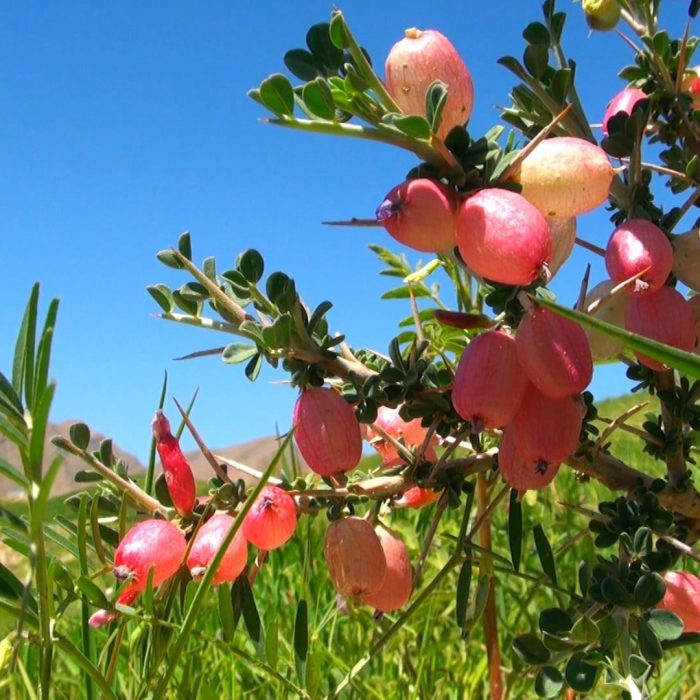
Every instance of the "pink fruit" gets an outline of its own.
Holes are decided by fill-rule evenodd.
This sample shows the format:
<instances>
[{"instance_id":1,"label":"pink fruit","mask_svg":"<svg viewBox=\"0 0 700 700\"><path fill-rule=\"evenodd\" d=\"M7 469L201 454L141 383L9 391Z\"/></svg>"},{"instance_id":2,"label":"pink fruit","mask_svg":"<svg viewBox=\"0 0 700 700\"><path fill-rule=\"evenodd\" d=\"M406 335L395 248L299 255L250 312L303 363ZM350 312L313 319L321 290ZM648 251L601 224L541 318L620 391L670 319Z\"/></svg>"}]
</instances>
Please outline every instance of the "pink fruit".
<instances>
[{"instance_id":1,"label":"pink fruit","mask_svg":"<svg viewBox=\"0 0 700 700\"><path fill-rule=\"evenodd\" d=\"M610 291L616 286L612 280L605 280L594 287L586 296L583 307L593 318L624 328L624 315L630 297L622 291L609 298ZM589 328L583 328L588 338L592 356L594 360L602 361L611 360L624 351L624 346L617 340L608 335ZM605 297L608 297L590 312L592 305Z\"/></svg>"},{"instance_id":2,"label":"pink fruit","mask_svg":"<svg viewBox=\"0 0 700 700\"><path fill-rule=\"evenodd\" d=\"M625 315L625 328L629 331L688 352L692 351L696 342L695 325L692 311L687 301L678 291L670 287L664 286L653 294L631 297ZM658 372L666 369L665 365L649 357L635 352L638 360L644 365Z\"/></svg>"},{"instance_id":3,"label":"pink fruit","mask_svg":"<svg viewBox=\"0 0 700 700\"><path fill-rule=\"evenodd\" d=\"M374 425L380 428L391 437L402 443L407 447L419 447L423 444L429 429L422 427L420 419L413 419L407 422L400 416L399 409L379 406ZM397 448L386 440L371 425L366 428L365 436L367 440L382 457L382 466L386 468L403 464L404 460L399 456ZM429 450L434 457L434 452L429 446Z\"/></svg>"},{"instance_id":4,"label":"pink fruit","mask_svg":"<svg viewBox=\"0 0 700 700\"><path fill-rule=\"evenodd\" d=\"M571 218L595 209L606 201L614 172L606 154L600 147L585 140L573 137L556 137L541 141L521 163L519 179L522 186L522 195L547 216Z\"/></svg>"},{"instance_id":5,"label":"pink fruit","mask_svg":"<svg viewBox=\"0 0 700 700\"><path fill-rule=\"evenodd\" d=\"M390 191L376 211L376 216L393 238L405 245L416 250L436 253L448 251L455 246L455 232L457 203L454 192L440 182L424 178L405 181Z\"/></svg>"},{"instance_id":6,"label":"pink fruit","mask_svg":"<svg viewBox=\"0 0 700 700\"><path fill-rule=\"evenodd\" d=\"M543 307L537 307L533 312L525 315L516 333L516 346L519 360L529 380L542 392L552 398L562 398L580 393L587 387L591 380L593 368L591 353L585 332L579 325Z\"/></svg>"},{"instance_id":7,"label":"pink fruit","mask_svg":"<svg viewBox=\"0 0 700 700\"><path fill-rule=\"evenodd\" d=\"M648 271L626 288L629 294L645 294L652 293L663 286L673 266L673 249L667 236L660 228L648 220L640 219L631 219L617 226L608 243L605 257L606 267L612 280L618 284L648 268Z\"/></svg>"},{"instance_id":8,"label":"pink fruit","mask_svg":"<svg viewBox=\"0 0 700 700\"><path fill-rule=\"evenodd\" d=\"M190 466L180 448L178 439L171 432L169 421L159 409L152 422L152 428L156 443L157 450L161 460L167 488L174 507L181 516L186 517L191 516L196 501L196 487L194 477Z\"/></svg>"},{"instance_id":9,"label":"pink fruit","mask_svg":"<svg viewBox=\"0 0 700 700\"><path fill-rule=\"evenodd\" d=\"M517 453L525 459L550 464L558 464L567 460L578 446L583 414L579 400L573 397L553 399L540 392L534 385L529 384L519 409L509 427L513 434L516 444Z\"/></svg>"},{"instance_id":10,"label":"pink fruit","mask_svg":"<svg viewBox=\"0 0 700 700\"><path fill-rule=\"evenodd\" d=\"M364 603L380 611L385 612L401 609L409 600L413 586L411 564L405 544L396 533L379 524L375 529L385 556L386 564L386 574L382 584L378 590L365 596Z\"/></svg>"},{"instance_id":11,"label":"pink fruit","mask_svg":"<svg viewBox=\"0 0 700 700\"><path fill-rule=\"evenodd\" d=\"M242 528L245 538L252 544L263 550L270 550L278 548L287 542L293 536L297 523L297 513L294 499L284 490L276 486L266 485L259 494L255 502L245 517Z\"/></svg>"},{"instance_id":12,"label":"pink fruit","mask_svg":"<svg viewBox=\"0 0 700 700\"><path fill-rule=\"evenodd\" d=\"M408 507L409 508L420 508L433 503L440 498L440 493L431 489L415 486L406 490L398 500L394 501L392 505L396 508Z\"/></svg>"},{"instance_id":13,"label":"pink fruit","mask_svg":"<svg viewBox=\"0 0 700 700\"><path fill-rule=\"evenodd\" d=\"M153 569L152 584L154 590L177 572L183 559L187 545L184 535L175 525L168 521L149 519L135 524L123 537L115 552L113 573L120 580L129 582L117 599L117 604L130 605L141 592L146 589L150 570ZM100 610L91 616L89 624L94 627L99 627L118 618L118 613L112 611Z\"/></svg>"},{"instance_id":14,"label":"pink fruit","mask_svg":"<svg viewBox=\"0 0 700 700\"><path fill-rule=\"evenodd\" d=\"M379 590L386 575L386 560L380 540L370 523L358 517L352 516L332 522L327 531L324 543L324 554L332 584L338 593L360 603L366 596Z\"/></svg>"},{"instance_id":15,"label":"pink fruit","mask_svg":"<svg viewBox=\"0 0 700 700\"><path fill-rule=\"evenodd\" d=\"M485 332L471 340L461 357L454 380L452 392L452 403L458 414L465 420L470 422L475 430L500 428L510 422L518 409L527 385L527 378L520 365L518 359L515 340L509 333L499 330Z\"/></svg>"},{"instance_id":16,"label":"pink fruit","mask_svg":"<svg viewBox=\"0 0 700 700\"><path fill-rule=\"evenodd\" d=\"M337 392L329 388L306 387L301 393L295 404L293 415L293 422L295 429L294 438L303 457L313 471L322 476L329 476L354 469L360 461L362 450L362 438L360 426L352 408Z\"/></svg>"},{"instance_id":17,"label":"pink fruit","mask_svg":"<svg viewBox=\"0 0 700 700\"><path fill-rule=\"evenodd\" d=\"M519 454L517 450L516 441L512 428L508 427L503 431L498 454L498 463L499 471L504 480L509 487L518 491L537 490L546 487L555 477L559 469L559 464L552 464L548 462L528 459Z\"/></svg>"},{"instance_id":18,"label":"pink fruit","mask_svg":"<svg viewBox=\"0 0 700 700\"><path fill-rule=\"evenodd\" d=\"M387 90L404 113L426 116L426 92L435 79L444 82L449 90L438 133L442 139L456 126L463 126L471 116L474 98L473 84L469 71L455 48L447 38L438 31L410 28L405 31L405 38L396 43L391 49L385 63L385 81Z\"/></svg>"},{"instance_id":19,"label":"pink fruit","mask_svg":"<svg viewBox=\"0 0 700 700\"><path fill-rule=\"evenodd\" d=\"M462 202L458 210L456 240L461 257L472 271L481 276L493 281L511 285L526 285L546 274L545 264L550 261L552 250L552 239L550 230L543 215L520 195L508 190L493 188L479 191Z\"/></svg>"},{"instance_id":20,"label":"pink fruit","mask_svg":"<svg viewBox=\"0 0 700 700\"><path fill-rule=\"evenodd\" d=\"M187 566L195 580L203 576L235 521L233 517L224 513L217 513L199 528L187 560ZM240 528L233 537L213 578L212 585L235 580L243 571L247 561L247 542Z\"/></svg>"},{"instance_id":21,"label":"pink fruit","mask_svg":"<svg viewBox=\"0 0 700 700\"><path fill-rule=\"evenodd\" d=\"M700 578L688 572L678 572L668 571L663 576L666 586L666 591L664 597L657 607L674 613L682 620L685 633L700 632Z\"/></svg>"},{"instance_id":22,"label":"pink fruit","mask_svg":"<svg viewBox=\"0 0 700 700\"><path fill-rule=\"evenodd\" d=\"M640 101L648 99L648 95L639 88L628 86L616 95L612 99L608 104L603 119L602 130L605 135L609 134L608 127L608 123L616 114L623 113L630 115L635 107Z\"/></svg>"},{"instance_id":23,"label":"pink fruit","mask_svg":"<svg viewBox=\"0 0 700 700\"><path fill-rule=\"evenodd\" d=\"M577 223L575 218L568 218L546 217L547 222L550 228L552 239L552 253L549 265L550 272L552 277L556 274L561 267L571 254L575 244L577 229Z\"/></svg>"},{"instance_id":24,"label":"pink fruit","mask_svg":"<svg viewBox=\"0 0 700 700\"><path fill-rule=\"evenodd\" d=\"M695 229L682 234L672 236L673 258L673 273L677 278L681 282L696 292L700 292L700 264L697 263L700 259L700 230Z\"/></svg>"}]
</instances>

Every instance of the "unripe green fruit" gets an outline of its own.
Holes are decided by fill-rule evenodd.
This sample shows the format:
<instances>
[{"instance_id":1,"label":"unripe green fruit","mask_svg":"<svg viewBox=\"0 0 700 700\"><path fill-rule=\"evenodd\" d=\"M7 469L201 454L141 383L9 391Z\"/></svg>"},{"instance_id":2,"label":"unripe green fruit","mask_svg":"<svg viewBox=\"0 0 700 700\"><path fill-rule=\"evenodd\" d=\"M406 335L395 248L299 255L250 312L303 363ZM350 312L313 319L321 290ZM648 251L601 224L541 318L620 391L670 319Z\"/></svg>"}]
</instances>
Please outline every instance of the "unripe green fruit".
<instances>
[{"instance_id":1,"label":"unripe green fruit","mask_svg":"<svg viewBox=\"0 0 700 700\"><path fill-rule=\"evenodd\" d=\"M620 18L621 10L618 0L583 0L583 8L587 23L591 29L602 31L608 31L613 29L617 24Z\"/></svg>"},{"instance_id":2,"label":"unripe green fruit","mask_svg":"<svg viewBox=\"0 0 700 700\"><path fill-rule=\"evenodd\" d=\"M672 271L678 280L696 292L700 292L700 250L700 230L696 229L678 235L674 235L671 240L673 249L673 262Z\"/></svg>"},{"instance_id":3,"label":"unripe green fruit","mask_svg":"<svg viewBox=\"0 0 700 700\"><path fill-rule=\"evenodd\" d=\"M612 280L605 280L594 287L587 295L584 302L584 310L596 319L624 328L624 317L629 297L624 291L608 298L589 313L588 309L595 303L607 296L616 285ZM588 338L592 356L594 360L602 361L611 360L624 351L624 347L619 341L612 337L595 330L585 327L584 331Z\"/></svg>"}]
</instances>

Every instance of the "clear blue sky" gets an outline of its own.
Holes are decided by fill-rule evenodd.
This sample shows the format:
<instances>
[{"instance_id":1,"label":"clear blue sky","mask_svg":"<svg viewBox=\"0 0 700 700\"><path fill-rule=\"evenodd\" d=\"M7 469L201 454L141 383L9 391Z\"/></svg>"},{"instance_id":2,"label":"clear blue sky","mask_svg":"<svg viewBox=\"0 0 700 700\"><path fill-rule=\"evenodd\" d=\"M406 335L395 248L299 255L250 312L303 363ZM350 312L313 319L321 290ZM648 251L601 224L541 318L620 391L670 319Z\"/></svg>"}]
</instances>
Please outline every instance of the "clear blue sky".
<instances>
[{"instance_id":1,"label":"clear blue sky","mask_svg":"<svg viewBox=\"0 0 700 700\"><path fill-rule=\"evenodd\" d=\"M372 241L398 248L382 230L329 230L318 223L324 219L368 215L414 163L410 156L383 146L301 135L260 124L263 110L245 95L268 74L285 70L281 59L287 49L303 46L308 26L329 19L332 2L207 2L97 3L72 1L59 3L31 2L5 3L0 31L0 63L3 67L0 131L0 257L3 273L0 312L0 370L9 372L15 332L32 282L41 281L44 301L56 295L62 299L52 372L58 384L53 420L80 418L144 459L164 369L170 374L170 393L185 403L197 386L201 394L193 418L210 445L221 447L288 428L295 392L278 383L285 375L266 367L255 385L245 380L241 366L225 367L217 357L178 363L171 358L228 342L226 337L159 321L145 285L162 281L176 287L187 279L159 265L155 251L173 245L182 230L192 231L196 259L216 255L222 270L247 246L260 249L270 270L281 269L294 277L307 304L332 299L331 328L346 333L351 344L384 350L398 320L409 313L403 302L378 302L392 280L376 275L380 266L366 245ZM522 55L524 25L541 17L540 0L491 0L487 2L370 2L363 0L340 5L354 30L379 67L407 26L439 29L453 40L472 72L477 102L469 131L479 135L495 122L515 79L495 62L502 54ZM600 121L607 101L623 86L615 72L631 60L631 50L612 34L588 34L579 5L560 0L558 7L571 12L564 37L567 52L579 62L579 88L592 122ZM564 303L573 303L585 261L594 262L594 283L603 278L605 269L588 253L576 253L555 288ZM621 368L598 369L593 389L602 396L627 390ZM611 231L605 214L582 218L578 229L583 236L604 246ZM680 35L688 2L664 2L670 29Z\"/></svg>"}]
</instances>

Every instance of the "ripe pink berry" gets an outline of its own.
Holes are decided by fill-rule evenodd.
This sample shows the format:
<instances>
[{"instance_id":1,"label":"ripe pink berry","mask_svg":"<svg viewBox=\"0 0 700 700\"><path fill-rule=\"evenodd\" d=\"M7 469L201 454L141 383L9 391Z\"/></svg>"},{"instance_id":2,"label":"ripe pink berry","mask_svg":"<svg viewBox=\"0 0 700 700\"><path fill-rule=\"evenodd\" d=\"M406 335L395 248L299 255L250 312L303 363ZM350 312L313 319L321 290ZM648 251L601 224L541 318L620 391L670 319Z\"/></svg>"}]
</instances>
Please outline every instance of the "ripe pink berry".
<instances>
[{"instance_id":1,"label":"ripe pink berry","mask_svg":"<svg viewBox=\"0 0 700 700\"><path fill-rule=\"evenodd\" d=\"M608 104L603 118L602 129L605 135L609 134L608 124L612 117L620 113L631 114L634 108L640 101L648 99L648 95L639 88L628 86L612 98Z\"/></svg>"},{"instance_id":2,"label":"ripe pink berry","mask_svg":"<svg viewBox=\"0 0 700 700\"><path fill-rule=\"evenodd\" d=\"M700 266L697 261L700 260L700 230L696 229L679 235L672 236L673 258L673 273L677 278L681 282L696 292L700 292Z\"/></svg>"},{"instance_id":3,"label":"ripe pink berry","mask_svg":"<svg viewBox=\"0 0 700 700\"><path fill-rule=\"evenodd\" d=\"M303 457L313 471L322 476L329 476L354 469L360 461L362 450L362 436L360 426L352 408L335 390L325 387L307 387L302 391L295 404L293 415L293 422L295 429L294 438Z\"/></svg>"},{"instance_id":4,"label":"ripe pink berry","mask_svg":"<svg viewBox=\"0 0 700 700\"><path fill-rule=\"evenodd\" d=\"M146 589L150 570L153 569L152 586L156 588L177 572L183 559L187 545L184 535L175 525L168 521L149 519L135 524L123 537L115 552L113 573L120 580L129 580L129 584L125 587L117 599L118 604L130 605L141 592ZM118 613L104 610L100 610L91 616L89 624L94 627L99 627L118 618Z\"/></svg>"},{"instance_id":5,"label":"ripe pink berry","mask_svg":"<svg viewBox=\"0 0 700 700\"><path fill-rule=\"evenodd\" d=\"M455 245L455 233L457 202L454 192L440 182L424 178L405 181L391 190L377 209L376 216L393 238L405 245L416 250L439 253L451 250Z\"/></svg>"},{"instance_id":6,"label":"ripe pink berry","mask_svg":"<svg viewBox=\"0 0 700 700\"><path fill-rule=\"evenodd\" d=\"M693 350L696 353L700 353L700 295L695 295L687 301L692 313L695 326L695 332L696 338Z\"/></svg>"},{"instance_id":7,"label":"ripe pink berry","mask_svg":"<svg viewBox=\"0 0 700 700\"><path fill-rule=\"evenodd\" d=\"M685 633L700 632L700 578L688 572L679 572L667 571L663 577L667 587L664 597L657 607L674 613L682 620Z\"/></svg>"},{"instance_id":8,"label":"ripe pink berry","mask_svg":"<svg viewBox=\"0 0 700 700\"><path fill-rule=\"evenodd\" d=\"M547 216L571 218L592 210L603 204L607 199L614 172L606 154L600 147L585 140L573 137L556 137L541 141L521 163L519 179L522 186L522 195Z\"/></svg>"},{"instance_id":9,"label":"ripe pink berry","mask_svg":"<svg viewBox=\"0 0 700 700\"><path fill-rule=\"evenodd\" d=\"M673 266L673 249L669 240L663 231L650 221L641 219L630 219L617 227L609 240L605 257L606 267L613 282L620 283L648 268L647 272L637 279L634 284L627 287L629 294L645 294L652 293L663 286Z\"/></svg>"},{"instance_id":10,"label":"ripe pink berry","mask_svg":"<svg viewBox=\"0 0 700 700\"><path fill-rule=\"evenodd\" d=\"M456 126L463 126L469 119L472 113L474 97L473 85L470 73L455 48L447 38L438 31L410 28L405 31L405 37L391 48L385 63L385 81L387 90L404 113L426 116L426 91L435 80L440 80L447 85L448 93L438 133L442 139Z\"/></svg>"},{"instance_id":11,"label":"ripe pink berry","mask_svg":"<svg viewBox=\"0 0 700 700\"><path fill-rule=\"evenodd\" d=\"M516 346L519 360L528 378L541 392L553 398L561 398L574 395L583 391L591 381L593 369L591 354L586 334L579 325L543 307L537 307L533 312L525 315L516 333Z\"/></svg>"},{"instance_id":12,"label":"ripe pink berry","mask_svg":"<svg viewBox=\"0 0 700 700\"><path fill-rule=\"evenodd\" d=\"M625 292L620 292L611 297L607 296L616 285L612 280L605 280L594 287L586 296L583 307L593 318L624 328L624 316L629 297ZM617 340L610 336L589 328L583 328L588 338L592 356L594 360L604 361L613 359L619 354L624 352L624 346ZM588 311L593 304L604 297L608 298L596 307L594 311Z\"/></svg>"},{"instance_id":13,"label":"ripe pink berry","mask_svg":"<svg viewBox=\"0 0 700 700\"><path fill-rule=\"evenodd\" d=\"M544 488L553 480L559 469L559 464L525 458L518 451L513 429L507 426L503 432L499 447L498 458L499 471L504 480L509 487L518 491L536 490Z\"/></svg>"},{"instance_id":14,"label":"ripe pink berry","mask_svg":"<svg viewBox=\"0 0 700 700\"><path fill-rule=\"evenodd\" d=\"M379 590L386 576L386 560L380 540L370 523L358 517L352 516L333 521L327 530L324 542L324 554L332 584L338 593L360 603L366 596Z\"/></svg>"},{"instance_id":15,"label":"ripe pink berry","mask_svg":"<svg viewBox=\"0 0 700 700\"><path fill-rule=\"evenodd\" d=\"M296 505L292 496L284 490L276 486L265 485L243 521L243 534L248 541L260 549L268 551L279 547L286 543L293 535L297 524L297 514Z\"/></svg>"},{"instance_id":16,"label":"ripe pink berry","mask_svg":"<svg viewBox=\"0 0 700 700\"><path fill-rule=\"evenodd\" d=\"M576 398L569 396L559 399L550 398L538 390L533 384L529 384L518 411L509 427L516 442L517 453L527 460L552 464L558 464L568 459L575 450L578 444L582 424L583 414L580 403Z\"/></svg>"},{"instance_id":17,"label":"ripe pink berry","mask_svg":"<svg viewBox=\"0 0 700 700\"><path fill-rule=\"evenodd\" d=\"M629 331L688 352L692 351L696 342L695 325L692 310L683 296L673 288L665 286L652 294L631 297L625 315L625 328ZM638 360L644 365L658 372L666 369L665 365L645 355L634 352Z\"/></svg>"},{"instance_id":18,"label":"ripe pink berry","mask_svg":"<svg viewBox=\"0 0 700 700\"><path fill-rule=\"evenodd\" d=\"M152 423L153 434L156 440L156 445L161 461L169 494L173 504L178 513L184 517L190 517L194 508L196 497L196 487L194 477L190 466L180 448L178 440L171 432L170 423L161 410L157 411Z\"/></svg>"},{"instance_id":19,"label":"ripe pink berry","mask_svg":"<svg viewBox=\"0 0 700 700\"><path fill-rule=\"evenodd\" d=\"M393 507L398 508L406 507L409 508L420 508L433 503L440 498L440 493L431 489L415 486L406 490L399 499L393 502Z\"/></svg>"},{"instance_id":20,"label":"ripe pink berry","mask_svg":"<svg viewBox=\"0 0 700 700\"><path fill-rule=\"evenodd\" d=\"M233 517L224 513L216 513L205 523L198 530L187 560L187 566L195 580L203 576L235 521ZM238 577L244 569L247 561L247 543L242 531L238 529L227 549L212 581L212 586L228 581L232 581Z\"/></svg>"},{"instance_id":21,"label":"ripe pink berry","mask_svg":"<svg viewBox=\"0 0 700 700\"><path fill-rule=\"evenodd\" d=\"M380 428L391 437L402 443L407 447L421 447L428 433L428 429L422 426L420 419L413 419L407 422L400 416L399 408L391 408L380 405L374 425ZM386 468L403 464L404 460L399 456L397 448L386 440L370 425L366 427L365 436L367 440L382 457L382 467ZM434 451L430 445L425 455L430 459L434 455Z\"/></svg>"},{"instance_id":22,"label":"ripe pink berry","mask_svg":"<svg viewBox=\"0 0 700 700\"><path fill-rule=\"evenodd\" d=\"M385 556L386 564L386 574L382 584L378 590L365 596L364 603L382 612L388 612L402 608L409 600L413 588L412 569L407 549L404 543L396 533L382 525L378 525L375 529Z\"/></svg>"},{"instance_id":23,"label":"ripe pink berry","mask_svg":"<svg viewBox=\"0 0 700 700\"><path fill-rule=\"evenodd\" d=\"M546 274L545 264L550 261L552 250L552 236L547 222L542 214L519 194L504 189L492 188L479 191L462 202L458 210L456 240L461 257L472 271L481 276L493 281L511 285L526 285Z\"/></svg>"},{"instance_id":24,"label":"ripe pink berry","mask_svg":"<svg viewBox=\"0 0 700 700\"><path fill-rule=\"evenodd\" d=\"M512 420L521 402L527 383L527 378L518 361L515 339L508 333L501 330L484 332L472 339L460 358L452 389L452 403L458 414L465 420L471 422L475 431L479 432L483 429L501 428Z\"/></svg>"}]
</instances>

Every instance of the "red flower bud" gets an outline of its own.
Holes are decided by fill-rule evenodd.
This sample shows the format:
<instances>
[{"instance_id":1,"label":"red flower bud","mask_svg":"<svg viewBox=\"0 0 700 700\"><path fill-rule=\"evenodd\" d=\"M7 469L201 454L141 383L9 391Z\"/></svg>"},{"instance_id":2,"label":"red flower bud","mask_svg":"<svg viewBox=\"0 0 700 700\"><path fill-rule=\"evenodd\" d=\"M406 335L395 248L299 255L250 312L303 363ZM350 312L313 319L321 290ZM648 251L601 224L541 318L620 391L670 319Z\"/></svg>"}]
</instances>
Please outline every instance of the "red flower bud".
<instances>
[{"instance_id":1,"label":"red flower bud","mask_svg":"<svg viewBox=\"0 0 700 700\"><path fill-rule=\"evenodd\" d=\"M262 550L270 550L278 548L287 542L293 536L297 523L297 516L296 505L292 496L282 489L276 486L265 485L245 517L243 524L243 533L248 541Z\"/></svg>"},{"instance_id":2,"label":"red flower bud","mask_svg":"<svg viewBox=\"0 0 700 700\"><path fill-rule=\"evenodd\" d=\"M407 422L400 416L399 409L379 406L374 425L380 428L391 437L402 443L407 447L418 447L422 445L429 430L422 426L420 419L413 419ZM371 425L366 428L365 435L367 440L382 457L382 467L386 468L403 464L404 460L399 456L397 448L386 440ZM436 456L431 444L425 454L430 460Z\"/></svg>"},{"instance_id":3,"label":"red flower bud","mask_svg":"<svg viewBox=\"0 0 700 700\"><path fill-rule=\"evenodd\" d=\"M190 517L194 508L196 497L196 487L192 470L180 448L178 440L170 431L170 423L161 410L157 411L152 423L153 433L156 440L156 447L161 460L166 483L170 497L177 512L183 517Z\"/></svg>"},{"instance_id":4,"label":"red flower bud","mask_svg":"<svg viewBox=\"0 0 700 700\"><path fill-rule=\"evenodd\" d=\"M415 486L406 490L399 499L393 502L393 506L397 508L407 507L410 508L420 508L433 503L440 498L440 493L431 489Z\"/></svg>"}]
</instances>

